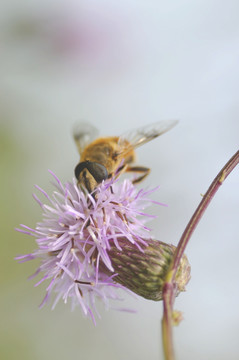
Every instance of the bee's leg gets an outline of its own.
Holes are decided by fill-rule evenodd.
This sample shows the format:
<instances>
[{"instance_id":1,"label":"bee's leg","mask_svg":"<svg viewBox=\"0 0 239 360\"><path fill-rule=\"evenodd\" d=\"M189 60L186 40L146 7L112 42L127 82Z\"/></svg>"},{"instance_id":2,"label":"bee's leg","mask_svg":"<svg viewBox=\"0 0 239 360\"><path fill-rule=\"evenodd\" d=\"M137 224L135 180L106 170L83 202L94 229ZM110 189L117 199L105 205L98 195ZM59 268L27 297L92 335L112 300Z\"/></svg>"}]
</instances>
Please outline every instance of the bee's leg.
<instances>
[{"instance_id":1,"label":"bee's leg","mask_svg":"<svg viewBox=\"0 0 239 360\"><path fill-rule=\"evenodd\" d=\"M128 169L128 165L127 164L123 164L122 166L117 169L117 172L109 175L108 178L112 177L112 175L116 176L117 179L122 173L124 173L125 171L129 171L126 169Z\"/></svg>"},{"instance_id":2,"label":"bee's leg","mask_svg":"<svg viewBox=\"0 0 239 360\"><path fill-rule=\"evenodd\" d=\"M128 172L132 172L141 174L142 172L142 175L140 175L133 180L132 182L135 184L135 183L139 183L141 181L150 173L150 169L145 167L139 166L128 166L125 171Z\"/></svg>"},{"instance_id":3,"label":"bee's leg","mask_svg":"<svg viewBox=\"0 0 239 360\"><path fill-rule=\"evenodd\" d=\"M122 166L117 169L117 173L116 174L114 173L108 175L108 178L112 178L110 177L115 176L116 179L123 173L128 170L125 170L129 167L128 166L127 164L123 164ZM110 189L112 194L114 193L113 190L112 186L110 186Z\"/></svg>"}]
</instances>

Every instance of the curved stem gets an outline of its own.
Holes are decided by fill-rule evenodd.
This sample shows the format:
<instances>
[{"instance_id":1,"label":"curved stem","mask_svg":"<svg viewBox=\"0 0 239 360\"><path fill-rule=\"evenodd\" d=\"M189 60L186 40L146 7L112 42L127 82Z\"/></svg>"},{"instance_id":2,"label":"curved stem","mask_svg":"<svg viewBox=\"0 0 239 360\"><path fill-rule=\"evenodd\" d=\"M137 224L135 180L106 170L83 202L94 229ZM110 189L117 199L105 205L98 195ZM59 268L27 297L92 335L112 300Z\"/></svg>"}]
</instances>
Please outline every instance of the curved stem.
<instances>
[{"instance_id":1,"label":"curved stem","mask_svg":"<svg viewBox=\"0 0 239 360\"><path fill-rule=\"evenodd\" d=\"M172 316L173 312L174 292L174 282L178 267L181 259L184 253L186 247L192 234L199 222L202 216L219 188L230 173L236 166L239 162L239 150L234 155L226 164L213 181L200 203L189 222L183 233L179 242L176 250L170 267L167 274L165 283L163 291L163 295L164 311L162 322L163 342L165 358L167 360L173 360L174 356L172 334ZM168 317L171 316L171 319Z\"/></svg>"}]
</instances>

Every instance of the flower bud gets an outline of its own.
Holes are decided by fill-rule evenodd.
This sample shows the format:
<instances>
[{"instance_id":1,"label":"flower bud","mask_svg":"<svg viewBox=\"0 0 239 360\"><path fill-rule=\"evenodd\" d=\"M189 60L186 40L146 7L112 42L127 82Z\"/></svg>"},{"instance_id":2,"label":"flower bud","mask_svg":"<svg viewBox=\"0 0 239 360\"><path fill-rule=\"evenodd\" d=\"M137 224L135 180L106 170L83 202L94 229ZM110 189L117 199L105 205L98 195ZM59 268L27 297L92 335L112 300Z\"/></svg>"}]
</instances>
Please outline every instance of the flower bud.
<instances>
[{"instance_id":1,"label":"flower bud","mask_svg":"<svg viewBox=\"0 0 239 360\"><path fill-rule=\"evenodd\" d=\"M147 246L141 245L141 249L134 244L130 243L125 238L121 238L117 241L122 250L120 250L113 244L108 252L115 274L114 281L124 286L144 298L156 301L162 300L162 291L168 269L173 257L176 247L160 241L150 239L146 240ZM185 291L185 287L190 279L190 265L185 254L181 260L175 279L175 282L177 286L177 294L182 291Z\"/></svg>"}]
</instances>

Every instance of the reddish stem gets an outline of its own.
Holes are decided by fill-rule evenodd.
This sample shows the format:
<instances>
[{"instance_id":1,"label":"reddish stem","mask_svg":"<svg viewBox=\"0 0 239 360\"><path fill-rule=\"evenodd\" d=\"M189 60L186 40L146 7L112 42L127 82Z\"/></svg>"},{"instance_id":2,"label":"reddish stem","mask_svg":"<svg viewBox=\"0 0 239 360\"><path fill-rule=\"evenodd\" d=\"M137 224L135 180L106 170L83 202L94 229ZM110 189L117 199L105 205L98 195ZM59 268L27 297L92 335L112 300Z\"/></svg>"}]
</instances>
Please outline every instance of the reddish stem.
<instances>
[{"instance_id":1,"label":"reddish stem","mask_svg":"<svg viewBox=\"0 0 239 360\"><path fill-rule=\"evenodd\" d=\"M163 292L164 313L162 322L163 340L164 352L166 360L173 360L174 358L173 344L172 333L172 320L174 297L174 282L175 278L179 265L181 259L184 253L185 249L192 234L199 222L201 218L215 194L224 181L230 173L236 166L239 162L239 151L237 151L233 157L226 164L213 181L200 203L189 222L186 228L181 237L176 250L170 267L167 274Z\"/></svg>"},{"instance_id":2,"label":"reddish stem","mask_svg":"<svg viewBox=\"0 0 239 360\"><path fill-rule=\"evenodd\" d=\"M173 284L171 283L165 283L163 291L163 308L164 313L162 321L162 336L165 359L168 360L173 360L174 358L174 352L172 340L172 322L173 300Z\"/></svg>"}]
</instances>

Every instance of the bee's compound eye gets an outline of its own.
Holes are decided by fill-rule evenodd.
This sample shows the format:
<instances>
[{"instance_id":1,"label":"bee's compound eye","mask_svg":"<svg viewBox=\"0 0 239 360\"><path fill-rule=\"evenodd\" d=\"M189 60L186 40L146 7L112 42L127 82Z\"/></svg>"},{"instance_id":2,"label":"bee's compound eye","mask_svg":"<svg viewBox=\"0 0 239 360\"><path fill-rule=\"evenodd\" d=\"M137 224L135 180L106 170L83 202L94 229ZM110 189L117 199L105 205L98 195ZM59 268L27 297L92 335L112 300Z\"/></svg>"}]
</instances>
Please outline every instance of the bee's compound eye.
<instances>
[{"instance_id":1,"label":"bee's compound eye","mask_svg":"<svg viewBox=\"0 0 239 360\"><path fill-rule=\"evenodd\" d=\"M102 181L107 179L108 177L108 173L106 167L101 164L94 162L87 162L87 167L88 171L89 171L96 181L97 183L101 183Z\"/></svg>"},{"instance_id":2,"label":"bee's compound eye","mask_svg":"<svg viewBox=\"0 0 239 360\"><path fill-rule=\"evenodd\" d=\"M75 176L78 181L79 179L80 173L85 169L87 168L87 162L80 162L75 168Z\"/></svg>"}]
</instances>

